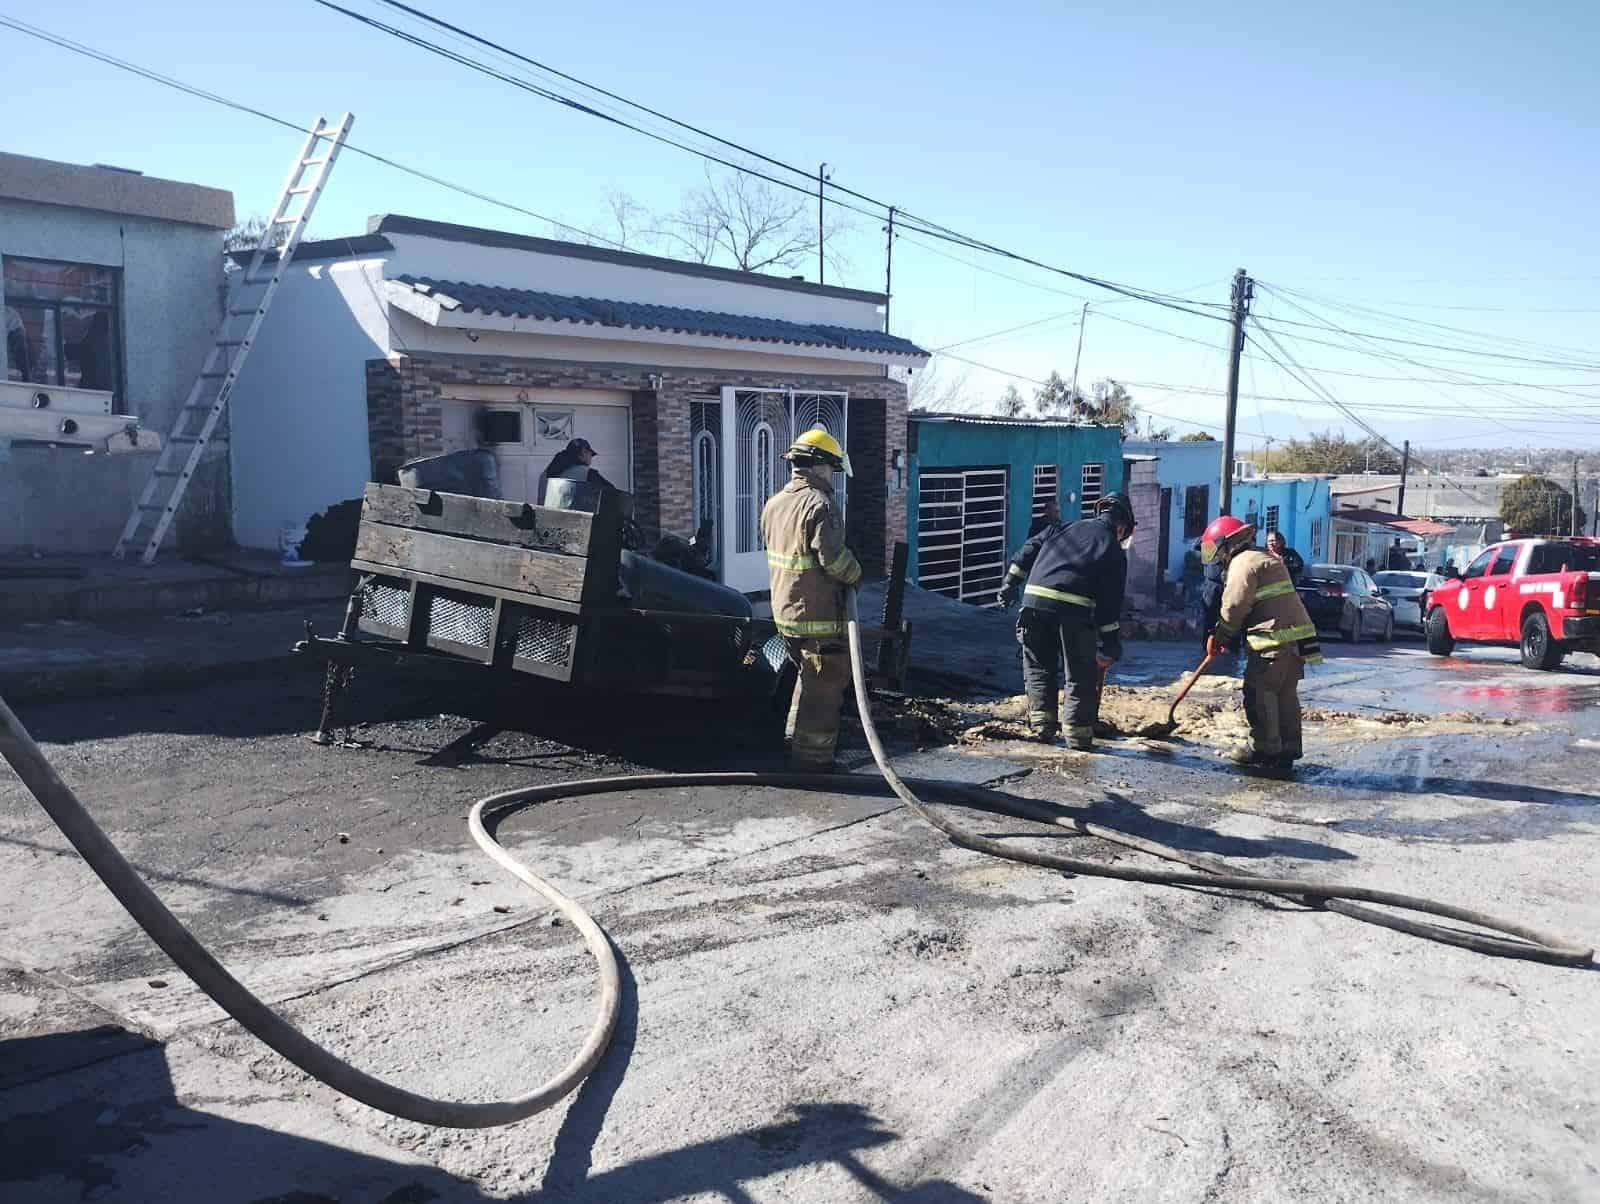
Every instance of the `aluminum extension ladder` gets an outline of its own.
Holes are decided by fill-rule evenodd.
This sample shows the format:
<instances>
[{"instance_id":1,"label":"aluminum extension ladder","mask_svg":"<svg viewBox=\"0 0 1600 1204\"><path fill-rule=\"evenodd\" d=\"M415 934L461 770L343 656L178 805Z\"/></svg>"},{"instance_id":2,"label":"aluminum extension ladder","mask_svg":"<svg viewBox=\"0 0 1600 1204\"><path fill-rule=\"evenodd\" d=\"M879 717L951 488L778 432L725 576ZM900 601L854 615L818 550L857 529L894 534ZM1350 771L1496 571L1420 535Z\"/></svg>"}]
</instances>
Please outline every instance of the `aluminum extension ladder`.
<instances>
[{"instance_id":1,"label":"aluminum extension ladder","mask_svg":"<svg viewBox=\"0 0 1600 1204\"><path fill-rule=\"evenodd\" d=\"M231 394L279 285L354 120L348 112L335 126L318 117L310 130L246 269L238 273L229 293L219 331L112 554L125 560L136 548L143 563L153 562L228 404ZM268 253L278 251L270 276L262 275ZM287 226L287 236L278 248L273 245L279 231ZM265 287L253 301L247 299L249 290ZM246 324L242 332L234 325L242 319Z\"/></svg>"}]
</instances>

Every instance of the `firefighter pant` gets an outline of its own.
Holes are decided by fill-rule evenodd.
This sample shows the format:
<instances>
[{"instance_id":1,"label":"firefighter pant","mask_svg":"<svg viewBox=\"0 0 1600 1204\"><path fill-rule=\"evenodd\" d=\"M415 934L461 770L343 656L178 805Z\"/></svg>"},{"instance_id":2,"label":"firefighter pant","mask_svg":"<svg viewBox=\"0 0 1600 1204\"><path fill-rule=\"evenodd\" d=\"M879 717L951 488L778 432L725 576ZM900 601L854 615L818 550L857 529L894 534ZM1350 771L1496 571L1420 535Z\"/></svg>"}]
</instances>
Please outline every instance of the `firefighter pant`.
<instances>
[{"instance_id":1,"label":"firefighter pant","mask_svg":"<svg viewBox=\"0 0 1600 1204\"><path fill-rule=\"evenodd\" d=\"M801 772L831 771L834 765L843 696L852 679L848 647L839 639L789 639L785 641L789 657L797 667L798 673L786 727L792 768Z\"/></svg>"},{"instance_id":2,"label":"firefighter pant","mask_svg":"<svg viewBox=\"0 0 1600 1204\"><path fill-rule=\"evenodd\" d=\"M1024 684L1028 702L1028 729L1037 734L1059 731L1058 707L1061 667L1065 661L1070 708L1068 737L1081 740L1091 739L1100 704L1100 676L1096 658L1097 634L1088 610L1082 618L1060 617L1024 606L1017 624L1017 637L1022 648Z\"/></svg>"},{"instance_id":3,"label":"firefighter pant","mask_svg":"<svg viewBox=\"0 0 1600 1204\"><path fill-rule=\"evenodd\" d=\"M1258 759L1281 758L1299 759L1303 755L1300 706L1297 685L1304 675L1303 660L1297 652L1285 650L1268 657L1252 651L1249 656L1243 681L1243 697L1245 712L1250 727L1253 752Z\"/></svg>"}]
</instances>

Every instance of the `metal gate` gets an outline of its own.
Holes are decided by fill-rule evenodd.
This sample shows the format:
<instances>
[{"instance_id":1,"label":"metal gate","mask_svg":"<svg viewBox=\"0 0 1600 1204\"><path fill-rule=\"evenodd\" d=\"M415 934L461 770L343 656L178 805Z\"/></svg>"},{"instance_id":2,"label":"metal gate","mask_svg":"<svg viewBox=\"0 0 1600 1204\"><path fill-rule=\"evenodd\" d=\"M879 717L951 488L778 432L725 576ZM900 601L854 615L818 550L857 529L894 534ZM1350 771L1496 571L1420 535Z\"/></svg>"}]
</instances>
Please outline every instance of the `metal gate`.
<instances>
[{"instance_id":1,"label":"metal gate","mask_svg":"<svg viewBox=\"0 0 1600 1204\"><path fill-rule=\"evenodd\" d=\"M722 560L724 509L723 499L722 426L722 404L720 400L706 399L692 399L690 403L692 474L694 524L696 531L706 522L712 523L712 568L720 571Z\"/></svg>"},{"instance_id":2,"label":"metal gate","mask_svg":"<svg viewBox=\"0 0 1600 1204\"><path fill-rule=\"evenodd\" d=\"M1006 563L1007 470L1003 468L941 468L920 470L917 530L918 583L930 591L982 606L992 606L1003 579Z\"/></svg>"}]
</instances>

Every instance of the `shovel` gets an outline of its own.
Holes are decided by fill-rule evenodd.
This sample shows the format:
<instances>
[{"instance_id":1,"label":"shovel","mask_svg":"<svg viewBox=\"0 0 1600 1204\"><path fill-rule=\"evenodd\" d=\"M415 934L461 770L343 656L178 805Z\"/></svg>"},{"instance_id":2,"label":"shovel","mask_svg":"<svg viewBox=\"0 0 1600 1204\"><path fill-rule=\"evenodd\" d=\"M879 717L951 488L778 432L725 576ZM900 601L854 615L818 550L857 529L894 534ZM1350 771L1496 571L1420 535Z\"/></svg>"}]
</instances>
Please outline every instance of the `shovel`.
<instances>
[{"instance_id":1,"label":"shovel","mask_svg":"<svg viewBox=\"0 0 1600 1204\"><path fill-rule=\"evenodd\" d=\"M1183 685L1172 702L1164 721L1148 723L1139 728L1135 734L1142 737L1167 737L1178 727L1175 718L1176 709L1193 686L1205 672L1215 658L1214 654L1208 653Z\"/></svg>"}]
</instances>

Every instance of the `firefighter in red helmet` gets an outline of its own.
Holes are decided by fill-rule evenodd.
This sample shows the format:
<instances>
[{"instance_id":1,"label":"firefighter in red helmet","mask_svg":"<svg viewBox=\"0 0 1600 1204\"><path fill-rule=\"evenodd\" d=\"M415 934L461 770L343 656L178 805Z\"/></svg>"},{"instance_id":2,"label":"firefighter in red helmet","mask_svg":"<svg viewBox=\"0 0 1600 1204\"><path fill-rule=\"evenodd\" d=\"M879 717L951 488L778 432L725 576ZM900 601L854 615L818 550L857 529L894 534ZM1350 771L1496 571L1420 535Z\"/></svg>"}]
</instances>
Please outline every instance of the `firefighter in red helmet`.
<instances>
[{"instance_id":1,"label":"firefighter in red helmet","mask_svg":"<svg viewBox=\"0 0 1600 1204\"><path fill-rule=\"evenodd\" d=\"M1283 561L1253 546L1256 527L1224 514L1207 527L1201 538L1201 561L1222 564L1225 572L1220 614L1206 651L1214 656L1243 641L1248 654L1242 697L1250 731L1250 743L1232 751L1229 758L1238 764L1288 773L1303 754L1298 684L1306 664L1322 661L1315 629Z\"/></svg>"}]
</instances>

